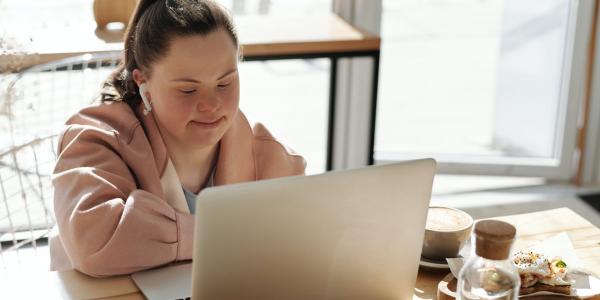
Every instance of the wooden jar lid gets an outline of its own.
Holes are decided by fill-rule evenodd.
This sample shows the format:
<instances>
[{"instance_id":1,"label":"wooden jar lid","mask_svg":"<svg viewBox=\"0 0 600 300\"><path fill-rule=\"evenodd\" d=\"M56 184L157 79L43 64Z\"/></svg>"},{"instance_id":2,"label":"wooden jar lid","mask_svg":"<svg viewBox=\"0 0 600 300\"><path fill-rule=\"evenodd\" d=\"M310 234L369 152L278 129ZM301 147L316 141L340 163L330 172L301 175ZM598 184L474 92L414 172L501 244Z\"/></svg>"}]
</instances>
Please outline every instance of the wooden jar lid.
<instances>
[{"instance_id":1,"label":"wooden jar lid","mask_svg":"<svg viewBox=\"0 0 600 300\"><path fill-rule=\"evenodd\" d=\"M478 256L494 260L503 260L509 257L511 247L513 243L516 233L516 228L512 225L503 221L493 220L483 220L476 223L474 232L476 236L475 251Z\"/></svg>"}]
</instances>

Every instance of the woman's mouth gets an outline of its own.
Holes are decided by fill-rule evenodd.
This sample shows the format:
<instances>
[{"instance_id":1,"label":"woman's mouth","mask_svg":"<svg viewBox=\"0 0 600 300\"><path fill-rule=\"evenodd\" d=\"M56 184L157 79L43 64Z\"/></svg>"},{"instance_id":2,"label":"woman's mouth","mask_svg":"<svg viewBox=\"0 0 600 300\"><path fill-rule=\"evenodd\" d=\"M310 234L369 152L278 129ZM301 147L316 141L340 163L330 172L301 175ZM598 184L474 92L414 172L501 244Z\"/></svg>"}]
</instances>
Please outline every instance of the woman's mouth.
<instances>
[{"instance_id":1,"label":"woman's mouth","mask_svg":"<svg viewBox=\"0 0 600 300\"><path fill-rule=\"evenodd\" d=\"M224 119L224 117L222 117L212 121L193 121L195 120L190 121L190 124L194 125L192 126L202 127L200 128L210 129L218 127Z\"/></svg>"}]
</instances>

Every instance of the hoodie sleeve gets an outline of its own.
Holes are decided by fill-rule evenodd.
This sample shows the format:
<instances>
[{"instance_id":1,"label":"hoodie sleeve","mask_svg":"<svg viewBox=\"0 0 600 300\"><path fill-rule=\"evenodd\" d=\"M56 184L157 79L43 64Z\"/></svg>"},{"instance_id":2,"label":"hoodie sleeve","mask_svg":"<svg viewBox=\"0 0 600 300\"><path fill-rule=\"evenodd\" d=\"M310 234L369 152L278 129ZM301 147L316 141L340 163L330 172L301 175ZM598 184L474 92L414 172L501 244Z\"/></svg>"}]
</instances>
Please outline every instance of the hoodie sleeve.
<instances>
[{"instance_id":1,"label":"hoodie sleeve","mask_svg":"<svg viewBox=\"0 0 600 300\"><path fill-rule=\"evenodd\" d=\"M293 150L280 142L274 137L262 123L256 123L253 128L253 132L255 139L255 152L257 163L257 171L259 179L266 179L283 177L288 176L292 176L305 175L306 163L305 159Z\"/></svg>"},{"instance_id":2,"label":"hoodie sleeve","mask_svg":"<svg viewBox=\"0 0 600 300\"><path fill-rule=\"evenodd\" d=\"M137 189L136 180L118 150L121 146L115 132L90 127L79 126L67 128L59 145L59 155L53 177L54 193L54 207L62 243L74 267L84 273L97 277L131 273L165 264L173 261L191 259L192 255L194 217L189 214L176 212L166 201L145 190Z\"/></svg>"}]
</instances>

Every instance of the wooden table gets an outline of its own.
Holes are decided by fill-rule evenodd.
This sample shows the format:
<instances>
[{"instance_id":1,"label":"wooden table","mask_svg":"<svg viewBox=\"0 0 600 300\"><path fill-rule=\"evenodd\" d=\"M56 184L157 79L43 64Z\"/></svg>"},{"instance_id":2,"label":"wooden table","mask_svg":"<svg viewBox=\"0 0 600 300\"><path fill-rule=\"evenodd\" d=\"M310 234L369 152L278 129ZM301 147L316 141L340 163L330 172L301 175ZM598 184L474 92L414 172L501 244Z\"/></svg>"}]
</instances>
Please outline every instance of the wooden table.
<instances>
[{"instance_id":1,"label":"wooden table","mask_svg":"<svg viewBox=\"0 0 600 300\"><path fill-rule=\"evenodd\" d=\"M62 298L73 299L95 299L99 298L118 299L145 299L128 275L103 279L95 279L75 271L65 271L63 272L44 272L37 274L0 274L0 293L3 297L7 294L7 299L13 299L9 296L26 295L31 298L46 299ZM572 211L566 208L561 208L547 211L496 218L512 223L517 227L518 235L515 247L523 248L562 232L566 232L571 240L581 261L585 263L590 270L600 276L600 230ZM438 282L446 275L448 271L437 272L424 270L420 270L416 284L413 299L435 299Z\"/></svg>"},{"instance_id":2,"label":"wooden table","mask_svg":"<svg viewBox=\"0 0 600 300\"><path fill-rule=\"evenodd\" d=\"M334 14L318 14L309 16L277 15L253 16L239 16L234 19L238 32L244 61L259 61L289 59L303 59L326 58L331 61L329 84L329 95L326 169L331 171L333 159L334 127L336 117L336 86L338 70L338 62L339 58L370 57L373 63L373 75L371 79L371 111L369 123L369 150L367 159L369 164L373 164L374 158L375 129L380 51L380 37L368 33L350 25ZM123 50L123 30L110 31L106 29L97 29L92 14L92 0L81 0L81 14L86 17L74 24L59 26L50 26L44 30L14 33L21 39L30 39L34 42L23 42L21 48L16 48L5 54L0 51L0 72L15 69L14 62L18 62L19 67L26 67L68 57L90 53L96 54Z\"/></svg>"},{"instance_id":3,"label":"wooden table","mask_svg":"<svg viewBox=\"0 0 600 300\"><path fill-rule=\"evenodd\" d=\"M508 222L516 226L517 230L517 239L513 247L516 249L521 249L538 243L546 239L562 232L566 232L571 240L578 256L582 263L597 276L600 276L600 229L596 227L579 215L567 208L561 208L546 211L517 215L494 218ZM437 286L439 282L450 271L438 272L420 270L415 288L415 294L413 299L436 299ZM592 299L600 300L600 295ZM547 296L542 299L555 299ZM556 297L556 299L567 299L564 297ZM539 298L525 298L533 300Z\"/></svg>"},{"instance_id":4,"label":"wooden table","mask_svg":"<svg viewBox=\"0 0 600 300\"><path fill-rule=\"evenodd\" d=\"M352 26L333 13L304 16L285 15L243 16L238 16L234 18L238 34L244 60L256 60L279 59L299 56L301 58L327 57L327 55L358 56L371 56L373 52L379 52L381 41L379 37L366 32ZM118 30L98 29L90 14L90 18L81 23L50 27L34 32L19 32L17 38L32 39L31 43L23 41L20 46L5 53L0 52L0 70L6 71L10 59L19 60L21 66L26 67L68 57L90 53L104 53L123 50L122 38L125 30Z\"/></svg>"}]
</instances>

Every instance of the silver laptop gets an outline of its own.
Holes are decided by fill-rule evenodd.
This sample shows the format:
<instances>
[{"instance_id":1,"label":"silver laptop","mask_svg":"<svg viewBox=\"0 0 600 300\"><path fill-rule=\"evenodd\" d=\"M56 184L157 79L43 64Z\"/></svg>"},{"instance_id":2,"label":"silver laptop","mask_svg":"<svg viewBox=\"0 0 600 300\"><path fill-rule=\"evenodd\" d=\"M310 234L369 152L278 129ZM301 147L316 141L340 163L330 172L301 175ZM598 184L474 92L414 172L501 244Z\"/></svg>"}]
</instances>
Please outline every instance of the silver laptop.
<instances>
[{"instance_id":1,"label":"silver laptop","mask_svg":"<svg viewBox=\"0 0 600 300\"><path fill-rule=\"evenodd\" d=\"M435 160L426 159L304 177L292 177L211 188L201 193L197 203L194 254L192 269L192 299L412 299L435 169Z\"/></svg>"}]
</instances>

